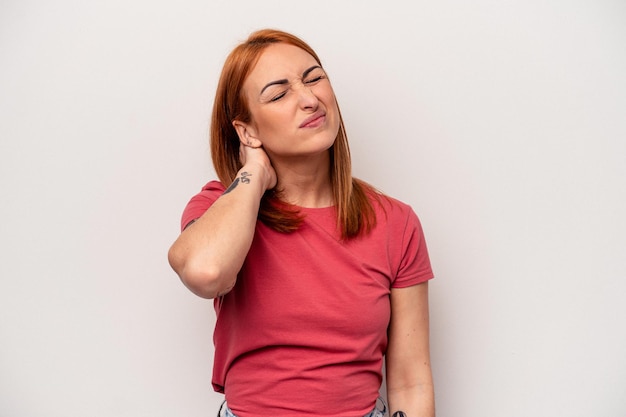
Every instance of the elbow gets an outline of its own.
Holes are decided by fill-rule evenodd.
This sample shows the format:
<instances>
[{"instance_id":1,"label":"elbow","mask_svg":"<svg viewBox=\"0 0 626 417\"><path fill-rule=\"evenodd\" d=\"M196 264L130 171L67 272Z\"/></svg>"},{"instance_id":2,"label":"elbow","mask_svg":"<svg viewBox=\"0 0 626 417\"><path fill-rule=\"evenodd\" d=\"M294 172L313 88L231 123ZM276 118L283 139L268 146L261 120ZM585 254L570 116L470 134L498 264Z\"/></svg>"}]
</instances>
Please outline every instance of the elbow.
<instances>
[{"instance_id":1,"label":"elbow","mask_svg":"<svg viewBox=\"0 0 626 417\"><path fill-rule=\"evenodd\" d=\"M198 296L203 298L212 299L227 293L233 288L235 281L235 277L226 277L216 269L208 267L204 265L198 265L191 263L183 268L179 274L180 279L188 289Z\"/></svg>"},{"instance_id":2,"label":"elbow","mask_svg":"<svg viewBox=\"0 0 626 417\"><path fill-rule=\"evenodd\" d=\"M231 276L226 274L218 267L214 263L206 262L196 257L183 257L178 254L174 247L168 253L168 260L172 268L177 274L185 286L196 295L203 298L210 299L226 294L233 288L236 281L236 276Z\"/></svg>"}]
</instances>

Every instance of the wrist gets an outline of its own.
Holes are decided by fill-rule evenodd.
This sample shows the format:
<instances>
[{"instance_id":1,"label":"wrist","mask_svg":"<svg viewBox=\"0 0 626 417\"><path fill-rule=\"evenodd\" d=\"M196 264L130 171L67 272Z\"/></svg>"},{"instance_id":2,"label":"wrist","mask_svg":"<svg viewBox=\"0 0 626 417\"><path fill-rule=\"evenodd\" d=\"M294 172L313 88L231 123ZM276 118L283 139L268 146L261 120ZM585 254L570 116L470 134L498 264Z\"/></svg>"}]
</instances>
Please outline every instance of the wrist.
<instances>
[{"instance_id":1,"label":"wrist","mask_svg":"<svg viewBox=\"0 0 626 417\"><path fill-rule=\"evenodd\" d=\"M274 187L276 183L275 175L272 166L268 167L258 163L253 162L247 163L237 172L237 178L243 183L262 187L262 191L264 192Z\"/></svg>"},{"instance_id":2,"label":"wrist","mask_svg":"<svg viewBox=\"0 0 626 417\"><path fill-rule=\"evenodd\" d=\"M232 184L236 184L240 187L244 187L251 191L255 189L255 194L259 194L259 199L269 187L268 186L269 181L267 177L266 170L261 166L257 164L246 164L238 171Z\"/></svg>"}]
</instances>

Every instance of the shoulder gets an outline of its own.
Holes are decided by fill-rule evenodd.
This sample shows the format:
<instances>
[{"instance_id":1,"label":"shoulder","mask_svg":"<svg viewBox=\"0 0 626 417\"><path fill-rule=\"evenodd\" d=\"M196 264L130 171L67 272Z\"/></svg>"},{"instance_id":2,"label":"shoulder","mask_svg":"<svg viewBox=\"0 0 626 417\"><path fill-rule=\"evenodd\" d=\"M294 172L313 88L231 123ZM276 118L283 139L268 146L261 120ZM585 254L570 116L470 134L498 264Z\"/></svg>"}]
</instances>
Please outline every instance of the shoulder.
<instances>
[{"instance_id":1,"label":"shoulder","mask_svg":"<svg viewBox=\"0 0 626 417\"><path fill-rule=\"evenodd\" d=\"M413 216L415 216L415 213L410 205L405 202L390 196L376 189L371 188L368 193L368 197L376 213L377 220L392 219L398 220Z\"/></svg>"},{"instance_id":2,"label":"shoulder","mask_svg":"<svg viewBox=\"0 0 626 417\"><path fill-rule=\"evenodd\" d=\"M184 210L181 221L181 231L191 222L202 216L208 209L225 191L223 184L218 181L210 181L202 187L200 191L192 197L187 204Z\"/></svg>"},{"instance_id":3,"label":"shoulder","mask_svg":"<svg viewBox=\"0 0 626 417\"><path fill-rule=\"evenodd\" d=\"M225 192L225 188L221 182L217 181L210 181L204 185L199 192L190 199L189 203L203 201L210 201L211 204L220 196Z\"/></svg>"},{"instance_id":4,"label":"shoulder","mask_svg":"<svg viewBox=\"0 0 626 417\"><path fill-rule=\"evenodd\" d=\"M378 218L378 216L380 211L392 210L398 212L406 212L411 210L411 207L407 204L386 194L371 184L360 179L354 178L356 185L360 188L362 193L366 196L369 203L375 211Z\"/></svg>"},{"instance_id":5,"label":"shoulder","mask_svg":"<svg viewBox=\"0 0 626 417\"><path fill-rule=\"evenodd\" d=\"M376 215L377 231L384 231L393 241L404 242L417 238L419 240L423 240L423 228L419 217L411 205L403 201L378 191L375 193L370 193L370 200Z\"/></svg>"},{"instance_id":6,"label":"shoulder","mask_svg":"<svg viewBox=\"0 0 626 417\"><path fill-rule=\"evenodd\" d=\"M212 180L203 186L200 193L219 193L220 195L224 192L226 188L221 182L214 180Z\"/></svg>"},{"instance_id":7,"label":"shoulder","mask_svg":"<svg viewBox=\"0 0 626 417\"><path fill-rule=\"evenodd\" d=\"M214 203L225 191L225 187L218 181L210 181L201 188L201 190L190 199L187 206L194 206L199 205L204 206L206 205L205 209Z\"/></svg>"}]
</instances>

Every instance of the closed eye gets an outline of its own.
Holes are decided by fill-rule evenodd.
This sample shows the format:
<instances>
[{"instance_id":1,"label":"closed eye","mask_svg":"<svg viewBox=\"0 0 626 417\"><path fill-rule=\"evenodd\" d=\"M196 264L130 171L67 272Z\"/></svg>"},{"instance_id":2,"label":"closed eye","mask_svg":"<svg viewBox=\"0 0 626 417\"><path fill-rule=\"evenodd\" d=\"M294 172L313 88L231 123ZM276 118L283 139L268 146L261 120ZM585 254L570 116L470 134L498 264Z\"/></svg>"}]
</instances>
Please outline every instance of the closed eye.
<instances>
[{"instance_id":1,"label":"closed eye","mask_svg":"<svg viewBox=\"0 0 626 417\"><path fill-rule=\"evenodd\" d=\"M289 90L292 86L287 79L282 79L273 81L265 85L262 89L260 95L268 97L262 100L268 102L276 102L280 100L288 94ZM327 77L325 73L320 66L316 65L304 71L301 79L302 84L308 87L315 85ZM273 96L270 96L274 90L278 93Z\"/></svg>"},{"instance_id":2,"label":"closed eye","mask_svg":"<svg viewBox=\"0 0 626 417\"><path fill-rule=\"evenodd\" d=\"M326 77L322 75L321 75L319 76L318 76L308 80L305 80L304 83L309 85L314 84L320 81Z\"/></svg>"},{"instance_id":3,"label":"closed eye","mask_svg":"<svg viewBox=\"0 0 626 417\"><path fill-rule=\"evenodd\" d=\"M273 97L268 101L272 102L275 102L279 100L285 96L286 94L286 92L283 92Z\"/></svg>"}]
</instances>

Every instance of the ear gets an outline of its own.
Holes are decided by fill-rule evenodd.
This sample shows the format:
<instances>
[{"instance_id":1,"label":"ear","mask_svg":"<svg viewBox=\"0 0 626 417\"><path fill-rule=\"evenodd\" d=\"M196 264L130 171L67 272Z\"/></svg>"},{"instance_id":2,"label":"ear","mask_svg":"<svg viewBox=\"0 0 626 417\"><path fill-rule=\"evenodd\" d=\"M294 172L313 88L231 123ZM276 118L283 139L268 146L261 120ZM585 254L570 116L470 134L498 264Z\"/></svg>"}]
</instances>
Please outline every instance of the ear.
<instances>
[{"instance_id":1,"label":"ear","mask_svg":"<svg viewBox=\"0 0 626 417\"><path fill-rule=\"evenodd\" d=\"M243 145L248 146L254 148L258 148L262 146L261 140L257 138L255 129L249 124L236 120L231 123L237 132L240 141Z\"/></svg>"}]
</instances>

